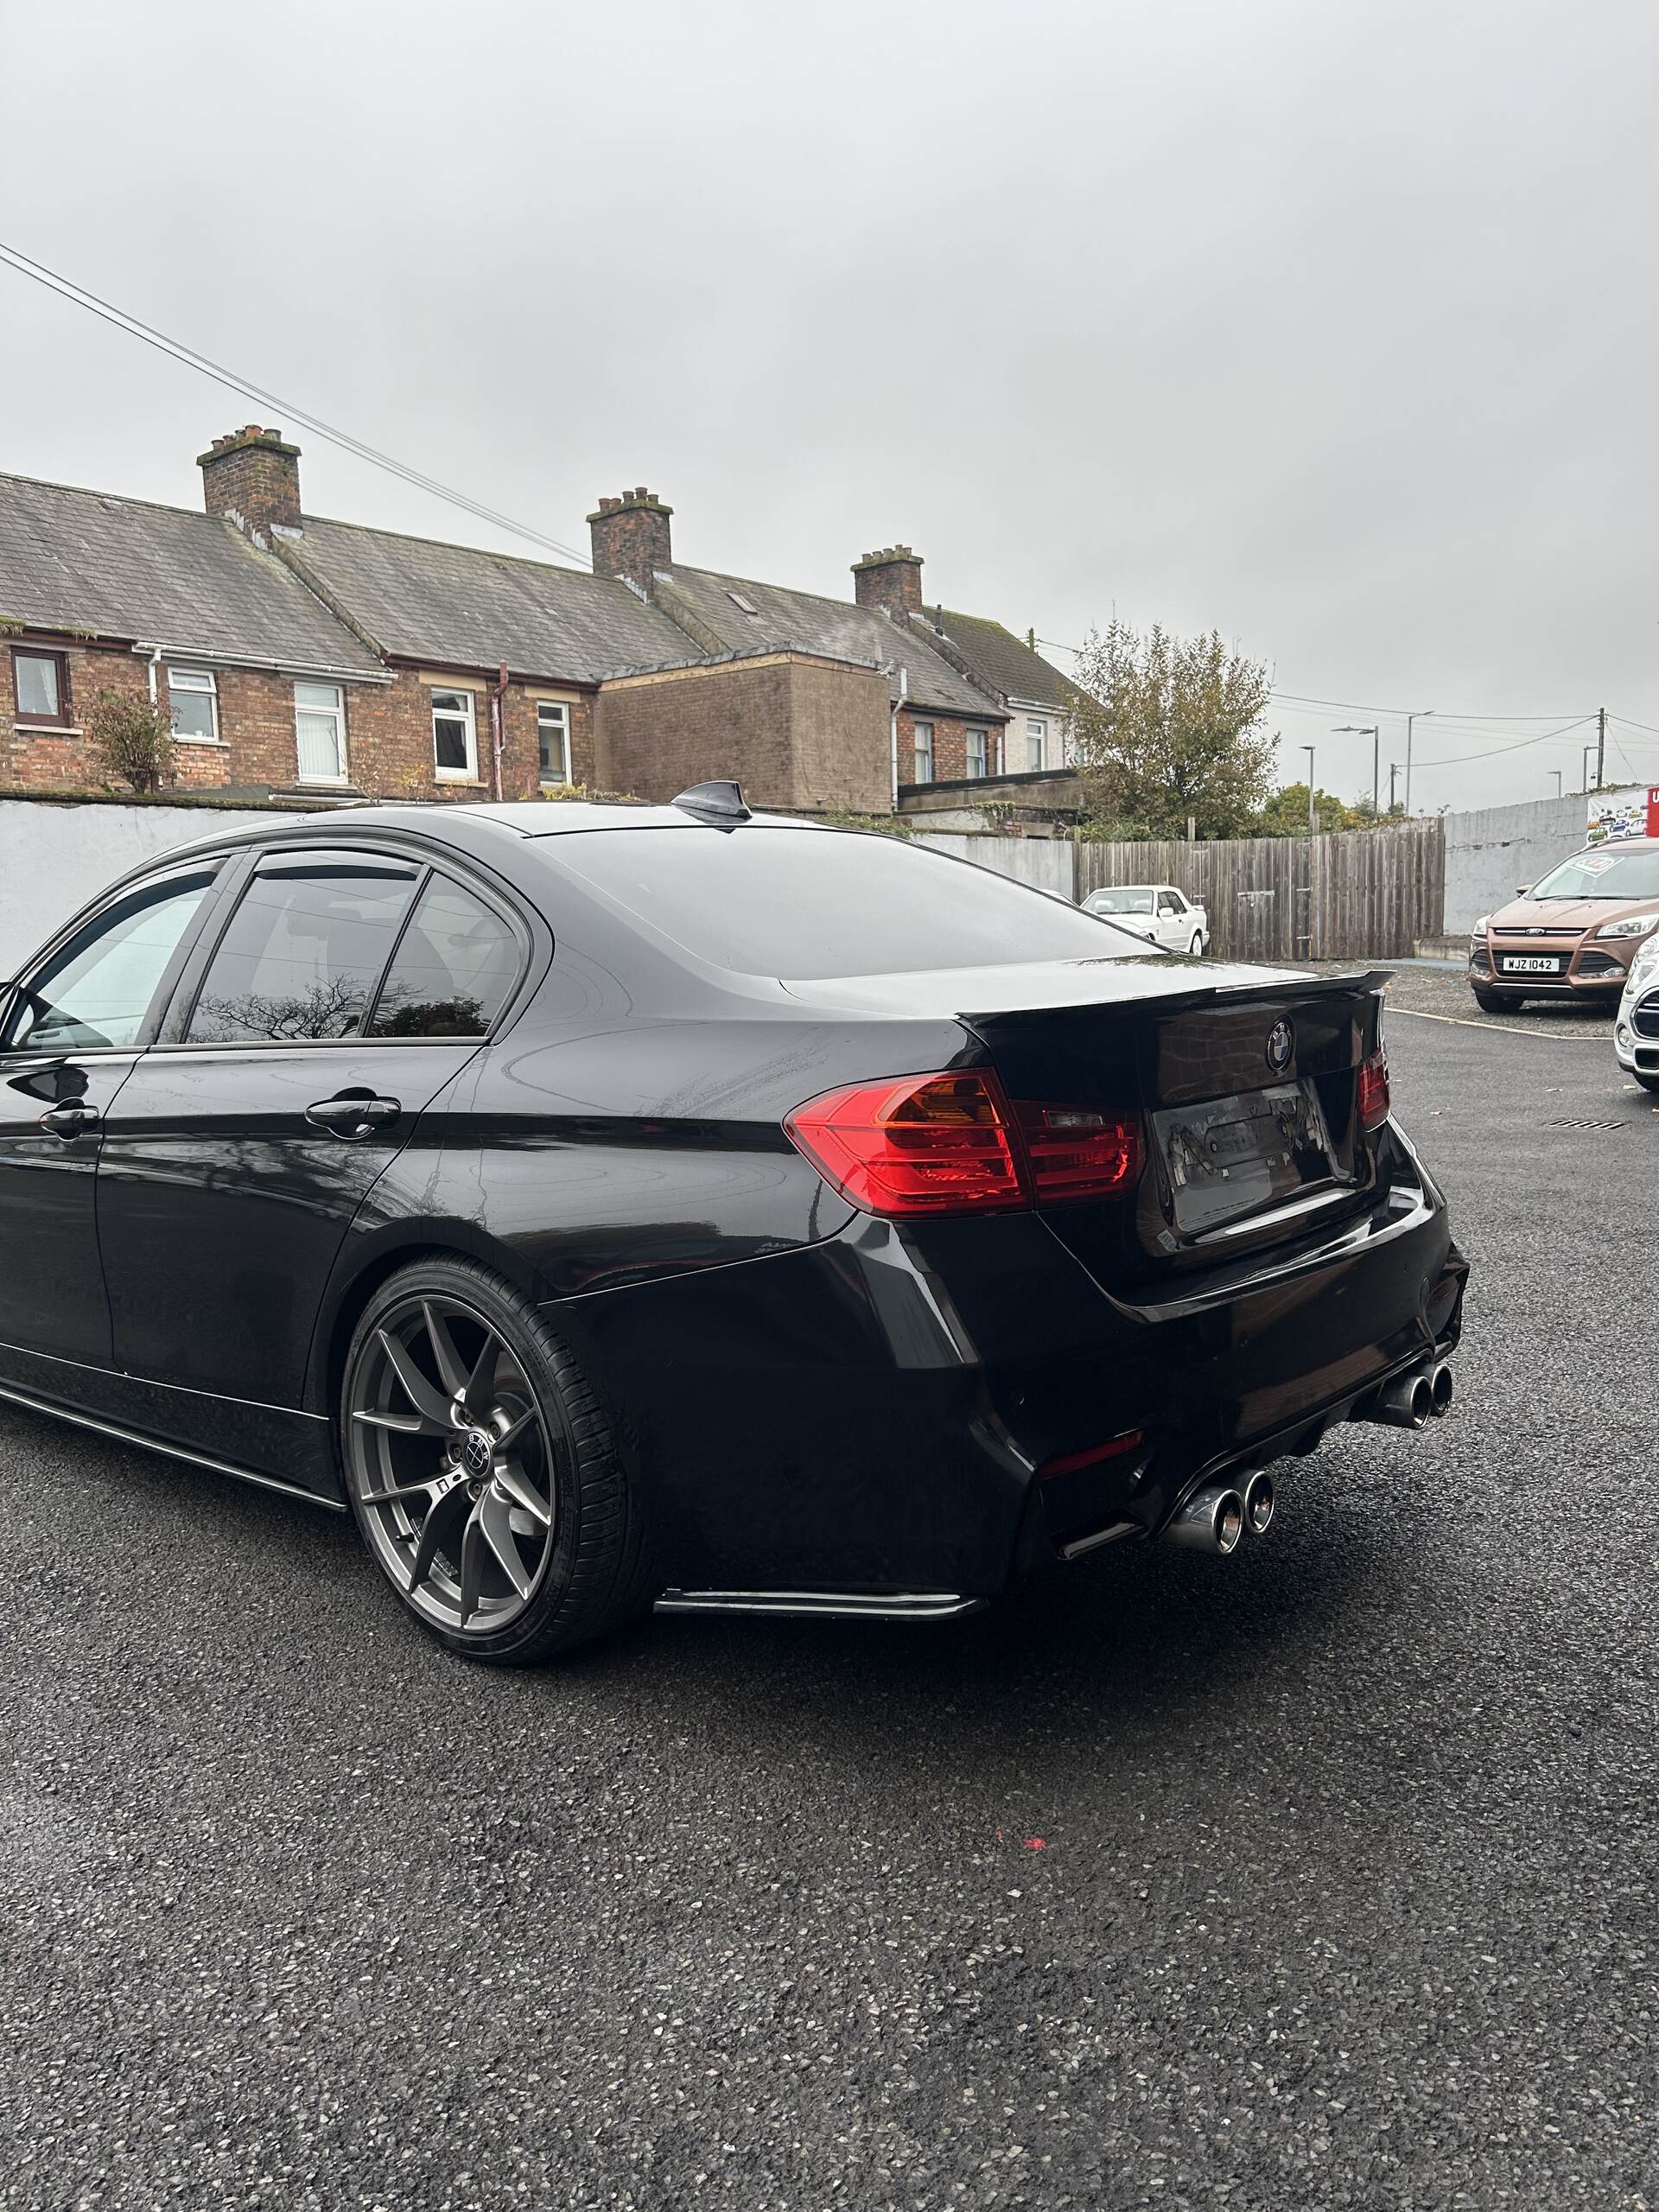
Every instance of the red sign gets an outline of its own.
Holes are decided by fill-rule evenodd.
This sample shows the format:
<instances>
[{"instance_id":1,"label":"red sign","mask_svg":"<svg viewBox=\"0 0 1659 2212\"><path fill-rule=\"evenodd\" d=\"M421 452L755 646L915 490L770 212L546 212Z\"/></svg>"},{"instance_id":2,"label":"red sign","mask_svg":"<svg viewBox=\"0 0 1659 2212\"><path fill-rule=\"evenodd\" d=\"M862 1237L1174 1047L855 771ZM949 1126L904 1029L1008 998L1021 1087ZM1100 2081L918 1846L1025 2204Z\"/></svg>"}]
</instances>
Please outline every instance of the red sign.
<instances>
[{"instance_id":1,"label":"red sign","mask_svg":"<svg viewBox=\"0 0 1659 2212\"><path fill-rule=\"evenodd\" d=\"M1646 833L1649 837L1659 839L1659 786L1649 788L1647 793L1647 815Z\"/></svg>"}]
</instances>

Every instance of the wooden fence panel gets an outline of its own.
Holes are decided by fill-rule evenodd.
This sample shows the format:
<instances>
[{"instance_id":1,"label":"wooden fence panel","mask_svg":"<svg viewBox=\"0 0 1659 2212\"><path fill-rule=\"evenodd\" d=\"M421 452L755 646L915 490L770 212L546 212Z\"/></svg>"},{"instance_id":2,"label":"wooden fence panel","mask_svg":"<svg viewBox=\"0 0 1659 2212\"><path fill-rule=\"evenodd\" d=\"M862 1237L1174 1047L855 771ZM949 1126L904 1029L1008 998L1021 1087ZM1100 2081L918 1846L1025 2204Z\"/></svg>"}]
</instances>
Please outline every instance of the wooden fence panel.
<instances>
[{"instance_id":1,"label":"wooden fence panel","mask_svg":"<svg viewBox=\"0 0 1659 2212\"><path fill-rule=\"evenodd\" d=\"M1187 842L1103 842L1079 841L1077 845L1077 896L1116 884L1171 882L1207 908L1216 957L1249 961L1408 957L1419 939L1439 938L1442 930L1445 865L1443 826L1437 819L1312 837Z\"/></svg>"}]
</instances>

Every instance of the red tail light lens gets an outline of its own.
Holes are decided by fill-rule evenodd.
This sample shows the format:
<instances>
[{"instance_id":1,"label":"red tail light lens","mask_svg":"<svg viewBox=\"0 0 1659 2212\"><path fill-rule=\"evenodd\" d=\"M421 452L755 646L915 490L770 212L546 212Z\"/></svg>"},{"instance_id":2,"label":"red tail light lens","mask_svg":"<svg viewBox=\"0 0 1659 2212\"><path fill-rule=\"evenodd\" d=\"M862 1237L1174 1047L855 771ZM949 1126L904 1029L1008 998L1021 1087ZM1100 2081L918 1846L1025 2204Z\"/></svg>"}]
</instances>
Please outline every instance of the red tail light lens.
<instances>
[{"instance_id":1,"label":"red tail light lens","mask_svg":"<svg viewBox=\"0 0 1659 2212\"><path fill-rule=\"evenodd\" d=\"M1388 1118L1390 1109L1390 1093L1386 1052L1380 1048L1362 1065L1359 1072L1357 1093L1358 1112L1361 1127L1368 1131L1376 1128Z\"/></svg>"},{"instance_id":2,"label":"red tail light lens","mask_svg":"<svg viewBox=\"0 0 1659 2212\"><path fill-rule=\"evenodd\" d=\"M981 1211L1110 1197L1132 1186L1142 1163L1139 1120L1075 1108L1027 1104L1010 1109L995 1074L976 1071L898 1078L830 1092L794 1110L783 1124L791 1141L832 1185L863 1211L893 1217Z\"/></svg>"},{"instance_id":3,"label":"red tail light lens","mask_svg":"<svg viewBox=\"0 0 1659 2212\"><path fill-rule=\"evenodd\" d=\"M1007 1117L999 1087L986 1075L969 1073L912 1077L836 1090L800 1106L784 1121L787 1135L830 1183L863 1211L881 1215L906 1217L1022 1206L1028 1202L1012 1147Z\"/></svg>"},{"instance_id":4,"label":"red tail light lens","mask_svg":"<svg viewBox=\"0 0 1659 2212\"><path fill-rule=\"evenodd\" d=\"M1080 1109L1020 1104L1015 1111L1039 1204L1110 1197L1132 1185L1139 1174L1143 1156L1140 1121Z\"/></svg>"}]
</instances>

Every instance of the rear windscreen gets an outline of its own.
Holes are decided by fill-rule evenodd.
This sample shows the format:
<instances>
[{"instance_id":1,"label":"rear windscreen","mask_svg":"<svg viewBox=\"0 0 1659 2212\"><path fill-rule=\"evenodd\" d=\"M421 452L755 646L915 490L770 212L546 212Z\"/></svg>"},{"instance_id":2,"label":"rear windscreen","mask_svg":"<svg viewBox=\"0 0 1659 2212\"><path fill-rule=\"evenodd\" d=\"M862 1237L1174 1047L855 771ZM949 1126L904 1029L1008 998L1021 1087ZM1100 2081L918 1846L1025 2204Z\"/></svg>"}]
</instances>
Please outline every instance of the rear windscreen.
<instances>
[{"instance_id":1,"label":"rear windscreen","mask_svg":"<svg viewBox=\"0 0 1659 2212\"><path fill-rule=\"evenodd\" d=\"M799 979L1144 955L1142 942L1058 898L974 866L881 836L753 826L728 831L647 828L561 836L551 855L559 869L590 885L702 961L737 972Z\"/></svg>"}]
</instances>

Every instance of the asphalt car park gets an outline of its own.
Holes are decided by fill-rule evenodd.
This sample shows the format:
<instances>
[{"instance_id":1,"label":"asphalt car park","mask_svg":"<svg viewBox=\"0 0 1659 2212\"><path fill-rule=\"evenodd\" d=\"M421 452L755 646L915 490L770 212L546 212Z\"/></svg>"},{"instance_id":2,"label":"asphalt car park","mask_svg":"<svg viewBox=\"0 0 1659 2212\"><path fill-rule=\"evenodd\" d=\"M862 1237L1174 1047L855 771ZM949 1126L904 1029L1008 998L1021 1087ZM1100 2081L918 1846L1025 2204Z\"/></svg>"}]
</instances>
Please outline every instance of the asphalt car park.
<instances>
[{"instance_id":1,"label":"asphalt car park","mask_svg":"<svg viewBox=\"0 0 1659 2212\"><path fill-rule=\"evenodd\" d=\"M21 2206L1650 2206L1655 2171L1656 1749L1651 1531L1659 1499L1646 1391L1630 1382L1632 1318L1645 1311L1659 1124L1586 1029L1421 1018L1420 970L1400 971L1388 1025L1397 1110L1447 1190L1473 1269L1454 1414L1419 1436L1352 1426L1285 1476L1273 1529L1227 1560L1158 1547L1108 1550L986 1616L932 1625L657 1618L543 1671L491 1674L414 1637L343 1521L11 1411L0 1417L7 1513L0 1860L9 1995L0 2048L1 2204Z\"/></svg>"}]
</instances>

